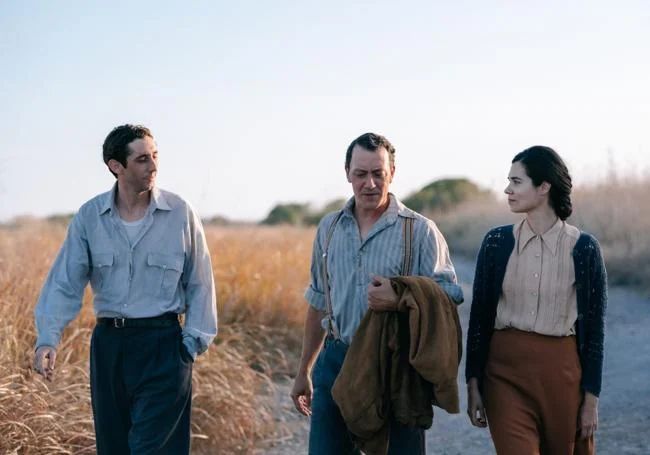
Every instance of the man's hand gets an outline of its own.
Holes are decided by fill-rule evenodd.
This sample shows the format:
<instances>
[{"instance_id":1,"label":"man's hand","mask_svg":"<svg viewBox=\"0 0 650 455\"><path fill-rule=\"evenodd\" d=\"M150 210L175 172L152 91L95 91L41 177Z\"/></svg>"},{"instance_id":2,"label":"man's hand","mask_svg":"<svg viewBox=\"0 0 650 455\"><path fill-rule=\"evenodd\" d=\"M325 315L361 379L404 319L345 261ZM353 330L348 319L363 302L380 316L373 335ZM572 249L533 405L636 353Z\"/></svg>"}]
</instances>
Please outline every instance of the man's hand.
<instances>
[{"instance_id":1,"label":"man's hand","mask_svg":"<svg viewBox=\"0 0 650 455\"><path fill-rule=\"evenodd\" d=\"M372 275L370 284L368 286L368 307L375 311L396 311L398 304L398 297L391 285L390 279L376 275Z\"/></svg>"},{"instance_id":2,"label":"man's hand","mask_svg":"<svg viewBox=\"0 0 650 455\"><path fill-rule=\"evenodd\" d=\"M586 392L581 406L579 411L578 426L579 437L582 439L586 439L592 436L597 429L598 423L598 398L590 393Z\"/></svg>"},{"instance_id":3,"label":"man's hand","mask_svg":"<svg viewBox=\"0 0 650 455\"><path fill-rule=\"evenodd\" d=\"M34 363L34 368L36 372L42 375L46 380L51 381L53 377L56 358L56 349L49 346L39 346L35 352Z\"/></svg>"},{"instance_id":4,"label":"man's hand","mask_svg":"<svg viewBox=\"0 0 650 455\"><path fill-rule=\"evenodd\" d=\"M306 416L311 416L311 404L313 392L313 385L308 373L299 373L296 377L290 395L294 403L296 409L302 414Z\"/></svg>"},{"instance_id":5,"label":"man's hand","mask_svg":"<svg viewBox=\"0 0 650 455\"><path fill-rule=\"evenodd\" d=\"M478 380L475 378L471 378L468 383L468 407L467 412L471 422L475 427L483 428L487 426L487 423L485 411L478 385Z\"/></svg>"}]
</instances>

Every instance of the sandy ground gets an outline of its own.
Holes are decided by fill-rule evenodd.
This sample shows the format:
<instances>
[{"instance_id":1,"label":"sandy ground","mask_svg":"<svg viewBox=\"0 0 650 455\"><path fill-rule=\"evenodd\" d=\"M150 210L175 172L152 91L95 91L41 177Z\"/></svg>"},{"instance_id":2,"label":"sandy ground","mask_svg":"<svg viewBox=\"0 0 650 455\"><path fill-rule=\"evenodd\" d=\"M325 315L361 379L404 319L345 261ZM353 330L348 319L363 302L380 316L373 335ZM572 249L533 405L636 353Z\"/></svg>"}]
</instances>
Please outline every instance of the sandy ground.
<instances>
[{"instance_id":1,"label":"sandy ground","mask_svg":"<svg viewBox=\"0 0 650 455\"><path fill-rule=\"evenodd\" d=\"M650 333L650 300L624 288L610 288L607 316L606 352L602 391L599 409L600 423L597 435L597 453L622 455L633 454L650 454ZM459 373L459 389L461 393L461 414L451 416L436 407L433 427L427 431L427 454L459 455L474 454L479 455L495 453L487 429L472 428L464 411L467 404L464 381L464 361ZM291 385L288 381L278 383L275 397L278 423L285 426L288 431L288 437L273 447L260 448L256 453L273 455L306 454L309 425L308 419L296 414L288 395ZM466 302L459 307L462 327L465 332L468 325L471 296L470 284L473 277L473 265L470 261L457 259L455 265L465 293Z\"/></svg>"}]
</instances>

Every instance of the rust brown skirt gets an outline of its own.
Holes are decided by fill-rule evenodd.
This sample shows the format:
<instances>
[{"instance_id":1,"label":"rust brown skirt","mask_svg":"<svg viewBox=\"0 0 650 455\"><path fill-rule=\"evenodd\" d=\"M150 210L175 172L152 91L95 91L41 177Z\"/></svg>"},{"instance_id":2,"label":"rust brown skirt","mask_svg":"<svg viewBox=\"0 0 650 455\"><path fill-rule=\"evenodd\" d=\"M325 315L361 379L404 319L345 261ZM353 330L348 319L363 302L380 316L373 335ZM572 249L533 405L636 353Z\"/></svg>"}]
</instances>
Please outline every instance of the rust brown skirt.
<instances>
[{"instance_id":1,"label":"rust brown skirt","mask_svg":"<svg viewBox=\"0 0 650 455\"><path fill-rule=\"evenodd\" d=\"M582 398L580 386L581 372L575 337L554 337L516 330L496 330L492 337L484 382L484 399L490 432L498 455L571 455L575 454L588 455L595 453L593 439L576 440L578 413Z\"/></svg>"}]
</instances>

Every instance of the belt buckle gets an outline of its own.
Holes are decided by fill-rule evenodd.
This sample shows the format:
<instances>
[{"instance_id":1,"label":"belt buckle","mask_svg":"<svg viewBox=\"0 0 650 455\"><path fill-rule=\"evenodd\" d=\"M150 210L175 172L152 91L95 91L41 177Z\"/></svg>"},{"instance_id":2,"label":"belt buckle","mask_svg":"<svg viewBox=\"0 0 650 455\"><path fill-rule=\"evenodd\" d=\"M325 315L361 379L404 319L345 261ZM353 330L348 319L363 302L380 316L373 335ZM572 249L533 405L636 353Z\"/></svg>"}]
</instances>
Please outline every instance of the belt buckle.
<instances>
[{"instance_id":1,"label":"belt buckle","mask_svg":"<svg viewBox=\"0 0 650 455\"><path fill-rule=\"evenodd\" d=\"M125 318L114 318L113 320L115 329L116 328L124 328L125 324Z\"/></svg>"}]
</instances>

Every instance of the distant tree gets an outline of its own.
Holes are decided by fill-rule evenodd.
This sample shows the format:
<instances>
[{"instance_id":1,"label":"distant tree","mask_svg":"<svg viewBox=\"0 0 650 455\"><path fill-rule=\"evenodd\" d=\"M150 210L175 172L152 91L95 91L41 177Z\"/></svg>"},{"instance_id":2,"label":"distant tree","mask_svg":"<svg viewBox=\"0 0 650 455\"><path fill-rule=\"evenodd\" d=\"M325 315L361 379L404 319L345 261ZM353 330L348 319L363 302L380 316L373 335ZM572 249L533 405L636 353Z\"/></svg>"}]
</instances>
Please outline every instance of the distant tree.
<instances>
[{"instance_id":1,"label":"distant tree","mask_svg":"<svg viewBox=\"0 0 650 455\"><path fill-rule=\"evenodd\" d=\"M274 207L262 222L262 224L270 225L287 224L296 225L303 224L309 212L309 204L290 203L288 204L279 204Z\"/></svg>"},{"instance_id":2,"label":"distant tree","mask_svg":"<svg viewBox=\"0 0 650 455\"><path fill-rule=\"evenodd\" d=\"M453 179L443 179L435 181L427 185L420 190L412 194L404 200L404 204L416 211L420 212L449 211L461 203L469 200L489 197L490 192L481 188L469 180L464 178L457 178Z\"/></svg>"},{"instance_id":3,"label":"distant tree","mask_svg":"<svg viewBox=\"0 0 650 455\"><path fill-rule=\"evenodd\" d=\"M477 185L465 178L443 179L432 182L420 190L412 194L404 200L405 205L414 210L425 213L451 210L461 203L471 200L490 197L490 191L482 189ZM268 225L286 224L295 225L316 225L328 213L341 209L346 204L346 199L336 199L329 202L319 210L313 210L308 204L298 203L292 203L278 204L270 211L268 215L261 223Z\"/></svg>"},{"instance_id":4,"label":"distant tree","mask_svg":"<svg viewBox=\"0 0 650 455\"><path fill-rule=\"evenodd\" d=\"M346 199L340 198L342 199L336 199L329 202L320 210L315 212L312 212L305 218L304 223L308 225L317 225L322 218L328 213L342 209L346 202Z\"/></svg>"},{"instance_id":5,"label":"distant tree","mask_svg":"<svg viewBox=\"0 0 650 455\"><path fill-rule=\"evenodd\" d=\"M202 220L203 224L207 225L220 226L226 226L232 224L231 220L223 216L219 215L214 215L214 216Z\"/></svg>"},{"instance_id":6,"label":"distant tree","mask_svg":"<svg viewBox=\"0 0 650 455\"><path fill-rule=\"evenodd\" d=\"M293 203L278 204L271 210L267 216L261 223L267 225L287 224L296 225L317 225L321 218L330 212L341 209L344 205L346 201L345 199L336 199L329 202L320 210L315 210L311 208L309 204Z\"/></svg>"}]
</instances>

